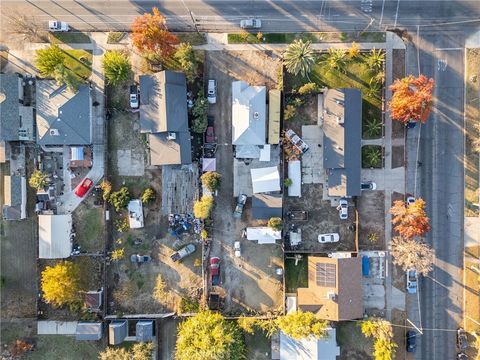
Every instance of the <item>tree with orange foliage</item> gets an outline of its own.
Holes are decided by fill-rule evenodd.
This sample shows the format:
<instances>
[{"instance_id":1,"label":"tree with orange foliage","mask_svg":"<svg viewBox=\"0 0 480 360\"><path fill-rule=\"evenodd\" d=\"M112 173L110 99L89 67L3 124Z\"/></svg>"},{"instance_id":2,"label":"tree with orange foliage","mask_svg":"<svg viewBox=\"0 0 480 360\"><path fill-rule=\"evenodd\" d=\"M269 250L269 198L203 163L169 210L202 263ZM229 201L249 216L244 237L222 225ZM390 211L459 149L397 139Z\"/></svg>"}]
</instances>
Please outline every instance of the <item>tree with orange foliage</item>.
<instances>
[{"instance_id":1,"label":"tree with orange foliage","mask_svg":"<svg viewBox=\"0 0 480 360\"><path fill-rule=\"evenodd\" d=\"M425 123L429 115L432 103L432 91L434 84L434 80L421 75L417 78L411 75L402 79L398 79L389 87L393 92L392 98L388 104L391 112L391 117L395 120L405 123L412 121L418 121Z\"/></svg>"},{"instance_id":2,"label":"tree with orange foliage","mask_svg":"<svg viewBox=\"0 0 480 360\"><path fill-rule=\"evenodd\" d=\"M134 46L141 52L153 53L158 54L163 58L169 58L176 50L175 46L179 43L178 37L169 32L166 25L166 19L155 6L153 9L153 14L145 13L141 16L136 17L132 25L132 33L131 35Z\"/></svg>"},{"instance_id":3,"label":"tree with orange foliage","mask_svg":"<svg viewBox=\"0 0 480 360\"><path fill-rule=\"evenodd\" d=\"M421 236L430 230L429 219L426 214L425 209L425 201L420 198L415 200L415 202L407 206L404 201L395 201L394 206L390 209L390 213L393 215L392 222L395 226L395 229L403 238L410 239L417 236Z\"/></svg>"}]
</instances>

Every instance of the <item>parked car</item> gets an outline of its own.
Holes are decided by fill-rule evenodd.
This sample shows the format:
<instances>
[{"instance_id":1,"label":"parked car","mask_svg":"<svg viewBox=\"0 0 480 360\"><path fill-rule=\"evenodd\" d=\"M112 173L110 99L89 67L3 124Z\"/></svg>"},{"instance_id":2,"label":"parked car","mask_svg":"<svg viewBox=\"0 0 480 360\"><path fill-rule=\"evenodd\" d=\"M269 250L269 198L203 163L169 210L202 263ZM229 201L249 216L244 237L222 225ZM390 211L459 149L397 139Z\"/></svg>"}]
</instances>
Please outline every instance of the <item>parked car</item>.
<instances>
[{"instance_id":1,"label":"parked car","mask_svg":"<svg viewBox=\"0 0 480 360\"><path fill-rule=\"evenodd\" d=\"M406 201L406 205L409 206L415 202L416 201L415 197L407 197Z\"/></svg>"},{"instance_id":2,"label":"parked car","mask_svg":"<svg viewBox=\"0 0 480 360\"><path fill-rule=\"evenodd\" d=\"M75 194L79 197L84 197L85 195L90 189L93 185L93 181L92 180L88 178L84 178L80 184L78 186L75 191Z\"/></svg>"},{"instance_id":3,"label":"parked car","mask_svg":"<svg viewBox=\"0 0 480 360\"><path fill-rule=\"evenodd\" d=\"M171 259L175 262L178 261L195 252L196 248L194 244L189 244L187 245L178 251L171 255Z\"/></svg>"},{"instance_id":4,"label":"parked car","mask_svg":"<svg viewBox=\"0 0 480 360\"><path fill-rule=\"evenodd\" d=\"M212 286L216 286L220 284L220 258L216 257L212 257L210 260L210 276L211 284Z\"/></svg>"},{"instance_id":5,"label":"parked car","mask_svg":"<svg viewBox=\"0 0 480 360\"><path fill-rule=\"evenodd\" d=\"M214 127L212 126L208 126L205 133L205 142L208 143L215 143L215 138Z\"/></svg>"},{"instance_id":6,"label":"parked car","mask_svg":"<svg viewBox=\"0 0 480 360\"><path fill-rule=\"evenodd\" d=\"M237 203L233 216L236 218L240 218L243 212L243 210L247 200L247 196L245 194L241 193L240 194L238 198Z\"/></svg>"},{"instance_id":7,"label":"parked car","mask_svg":"<svg viewBox=\"0 0 480 360\"><path fill-rule=\"evenodd\" d=\"M137 109L139 106L138 85L131 85L130 88L130 107L133 109Z\"/></svg>"},{"instance_id":8,"label":"parked car","mask_svg":"<svg viewBox=\"0 0 480 360\"><path fill-rule=\"evenodd\" d=\"M216 102L217 87L216 86L216 80L209 79L211 80L208 81L207 98L209 103L211 104L215 104Z\"/></svg>"},{"instance_id":9,"label":"parked car","mask_svg":"<svg viewBox=\"0 0 480 360\"><path fill-rule=\"evenodd\" d=\"M245 19L240 21L240 27L243 29L257 29L261 28L262 25L261 21L262 20L250 18L252 19Z\"/></svg>"},{"instance_id":10,"label":"parked car","mask_svg":"<svg viewBox=\"0 0 480 360\"><path fill-rule=\"evenodd\" d=\"M240 241L235 241L234 244L234 251L235 257L241 257L241 248Z\"/></svg>"},{"instance_id":11,"label":"parked car","mask_svg":"<svg viewBox=\"0 0 480 360\"><path fill-rule=\"evenodd\" d=\"M362 182L361 185L361 190L376 190L376 183L371 181L367 182Z\"/></svg>"},{"instance_id":12,"label":"parked car","mask_svg":"<svg viewBox=\"0 0 480 360\"><path fill-rule=\"evenodd\" d=\"M151 261L151 257L149 255L145 255L133 254L135 255L131 255L130 260L133 263L146 263Z\"/></svg>"},{"instance_id":13,"label":"parked car","mask_svg":"<svg viewBox=\"0 0 480 360\"><path fill-rule=\"evenodd\" d=\"M48 22L48 27L49 31L54 32L68 32L69 30L69 26L66 22L54 20L52 20Z\"/></svg>"},{"instance_id":14,"label":"parked car","mask_svg":"<svg viewBox=\"0 0 480 360\"><path fill-rule=\"evenodd\" d=\"M407 292L410 294L415 294L417 291L417 276L415 268L406 272Z\"/></svg>"},{"instance_id":15,"label":"parked car","mask_svg":"<svg viewBox=\"0 0 480 360\"><path fill-rule=\"evenodd\" d=\"M318 235L318 241L321 243L327 243L338 242L339 240L339 234L337 233L329 233L325 234L322 234Z\"/></svg>"},{"instance_id":16,"label":"parked car","mask_svg":"<svg viewBox=\"0 0 480 360\"><path fill-rule=\"evenodd\" d=\"M406 351L409 352L415 352L416 348L416 332L412 330L408 330L406 334Z\"/></svg>"},{"instance_id":17,"label":"parked car","mask_svg":"<svg viewBox=\"0 0 480 360\"><path fill-rule=\"evenodd\" d=\"M344 220L348 218L348 201L345 199L340 199L337 209L339 211L339 215L340 219Z\"/></svg>"},{"instance_id":18,"label":"parked car","mask_svg":"<svg viewBox=\"0 0 480 360\"><path fill-rule=\"evenodd\" d=\"M468 341L466 332L463 328L459 328L457 331L457 346L459 350L463 351L467 350L468 346Z\"/></svg>"}]
</instances>

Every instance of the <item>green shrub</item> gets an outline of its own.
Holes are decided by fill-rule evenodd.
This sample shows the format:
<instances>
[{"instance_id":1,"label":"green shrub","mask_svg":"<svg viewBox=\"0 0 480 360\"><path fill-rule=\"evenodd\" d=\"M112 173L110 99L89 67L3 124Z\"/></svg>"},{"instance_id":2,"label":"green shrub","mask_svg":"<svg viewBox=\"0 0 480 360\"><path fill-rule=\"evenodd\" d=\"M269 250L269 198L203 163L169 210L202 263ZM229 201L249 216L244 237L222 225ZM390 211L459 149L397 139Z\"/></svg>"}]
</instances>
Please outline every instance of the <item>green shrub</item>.
<instances>
[{"instance_id":1,"label":"green shrub","mask_svg":"<svg viewBox=\"0 0 480 360\"><path fill-rule=\"evenodd\" d=\"M295 106L291 105L287 105L284 110L284 120L287 121L293 118L296 114L296 110Z\"/></svg>"},{"instance_id":2,"label":"green shrub","mask_svg":"<svg viewBox=\"0 0 480 360\"><path fill-rule=\"evenodd\" d=\"M217 190L219 190L221 183L221 176L218 172L208 171L210 172L205 172L200 178L202 183L209 191L213 192Z\"/></svg>"},{"instance_id":3,"label":"green shrub","mask_svg":"<svg viewBox=\"0 0 480 360\"><path fill-rule=\"evenodd\" d=\"M127 187L121 187L119 191L111 193L109 201L114 207L117 212L124 208L128 205L128 203L130 200L130 195Z\"/></svg>"},{"instance_id":4,"label":"green shrub","mask_svg":"<svg viewBox=\"0 0 480 360\"><path fill-rule=\"evenodd\" d=\"M45 49L40 49L36 51L36 55L35 64L39 71L42 76L47 77L53 75L56 67L61 64L64 64L65 58L65 53L58 45L54 44L49 47Z\"/></svg>"},{"instance_id":5,"label":"green shrub","mask_svg":"<svg viewBox=\"0 0 480 360\"><path fill-rule=\"evenodd\" d=\"M316 83L310 82L312 83L307 83L301 86L298 90L298 94L302 95L313 94L317 93L319 89Z\"/></svg>"},{"instance_id":6,"label":"green shrub","mask_svg":"<svg viewBox=\"0 0 480 360\"><path fill-rule=\"evenodd\" d=\"M268 226L274 230L279 231L283 228L283 222L281 218L279 217L271 217L268 222Z\"/></svg>"},{"instance_id":7,"label":"green shrub","mask_svg":"<svg viewBox=\"0 0 480 360\"><path fill-rule=\"evenodd\" d=\"M141 200L143 204L147 204L152 202L155 200L156 196L156 195L155 191L151 188L147 188L143 193L141 199Z\"/></svg>"},{"instance_id":8,"label":"green shrub","mask_svg":"<svg viewBox=\"0 0 480 360\"><path fill-rule=\"evenodd\" d=\"M131 66L130 61L126 55L119 51L106 51L103 60L103 67L104 71L108 84L113 85L117 85L125 82L130 79L131 70Z\"/></svg>"},{"instance_id":9,"label":"green shrub","mask_svg":"<svg viewBox=\"0 0 480 360\"><path fill-rule=\"evenodd\" d=\"M208 102L204 94L203 88L197 93L197 98L193 107L192 112L194 118L192 126L192 131L198 133L203 133L206 131L208 124Z\"/></svg>"}]
</instances>

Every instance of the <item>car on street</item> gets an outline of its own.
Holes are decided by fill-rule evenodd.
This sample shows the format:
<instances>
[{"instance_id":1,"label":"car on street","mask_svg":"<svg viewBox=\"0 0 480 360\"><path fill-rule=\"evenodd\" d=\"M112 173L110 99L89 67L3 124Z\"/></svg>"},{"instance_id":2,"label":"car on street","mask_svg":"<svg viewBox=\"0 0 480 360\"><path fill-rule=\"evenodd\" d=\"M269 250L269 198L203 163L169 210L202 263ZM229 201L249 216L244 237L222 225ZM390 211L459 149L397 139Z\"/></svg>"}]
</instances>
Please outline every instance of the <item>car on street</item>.
<instances>
[{"instance_id":1,"label":"car on street","mask_svg":"<svg viewBox=\"0 0 480 360\"><path fill-rule=\"evenodd\" d=\"M415 202L416 201L415 197L413 197L409 196L411 197L407 197L406 201L406 205L409 206Z\"/></svg>"},{"instance_id":2,"label":"car on street","mask_svg":"<svg viewBox=\"0 0 480 360\"><path fill-rule=\"evenodd\" d=\"M241 248L240 241L235 241L234 244L234 251L235 257L241 257Z\"/></svg>"},{"instance_id":3,"label":"car on street","mask_svg":"<svg viewBox=\"0 0 480 360\"><path fill-rule=\"evenodd\" d=\"M241 218L243 211L245 205L247 200L247 196L245 194L241 193L240 193L238 197L237 203L233 214L234 218Z\"/></svg>"},{"instance_id":4,"label":"car on street","mask_svg":"<svg viewBox=\"0 0 480 360\"><path fill-rule=\"evenodd\" d=\"M209 81L208 79L207 98L207 99L210 104L214 104L216 103L216 99L217 89L216 80L210 79Z\"/></svg>"},{"instance_id":5,"label":"car on street","mask_svg":"<svg viewBox=\"0 0 480 360\"><path fill-rule=\"evenodd\" d=\"M133 109L137 109L139 106L138 85L131 85L130 88L130 107Z\"/></svg>"},{"instance_id":6,"label":"car on street","mask_svg":"<svg viewBox=\"0 0 480 360\"><path fill-rule=\"evenodd\" d=\"M133 254L132 256L131 254L130 261L133 263L146 263L151 261L151 257L149 255L145 255Z\"/></svg>"},{"instance_id":7,"label":"car on street","mask_svg":"<svg viewBox=\"0 0 480 360\"><path fill-rule=\"evenodd\" d=\"M180 260L195 252L196 248L194 244L189 244L184 247L171 255L171 259L175 262Z\"/></svg>"},{"instance_id":8,"label":"car on street","mask_svg":"<svg viewBox=\"0 0 480 360\"><path fill-rule=\"evenodd\" d=\"M415 294L417 291L417 276L415 268L406 272L407 292L410 294Z\"/></svg>"},{"instance_id":9,"label":"car on street","mask_svg":"<svg viewBox=\"0 0 480 360\"><path fill-rule=\"evenodd\" d=\"M212 286L216 286L220 284L220 258L216 257L212 257L210 260L210 276L211 284Z\"/></svg>"},{"instance_id":10,"label":"car on street","mask_svg":"<svg viewBox=\"0 0 480 360\"><path fill-rule=\"evenodd\" d=\"M215 143L215 138L214 127L212 126L208 126L205 133L205 142L208 143Z\"/></svg>"},{"instance_id":11,"label":"car on street","mask_svg":"<svg viewBox=\"0 0 480 360\"><path fill-rule=\"evenodd\" d=\"M240 27L243 29L257 29L261 28L262 25L261 20L257 19L249 18L251 19L245 19L240 21Z\"/></svg>"},{"instance_id":12,"label":"car on street","mask_svg":"<svg viewBox=\"0 0 480 360\"><path fill-rule=\"evenodd\" d=\"M376 190L377 187L375 182L370 181L368 182L362 182L361 185L361 190Z\"/></svg>"},{"instance_id":13,"label":"car on street","mask_svg":"<svg viewBox=\"0 0 480 360\"><path fill-rule=\"evenodd\" d=\"M69 30L69 26L66 22L54 20L52 20L48 22L48 30L52 32L68 32Z\"/></svg>"},{"instance_id":14,"label":"car on street","mask_svg":"<svg viewBox=\"0 0 480 360\"><path fill-rule=\"evenodd\" d=\"M468 341L466 332L463 328L459 328L457 331L457 346L459 350L463 351L467 350L468 346Z\"/></svg>"},{"instance_id":15,"label":"car on street","mask_svg":"<svg viewBox=\"0 0 480 360\"><path fill-rule=\"evenodd\" d=\"M341 199L339 200L339 204L337 207L338 212L339 210L339 215L340 219L344 220L348 218L348 201L345 199Z\"/></svg>"},{"instance_id":16,"label":"car on street","mask_svg":"<svg viewBox=\"0 0 480 360\"><path fill-rule=\"evenodd\" d=\"M319 243L329 243L338 242L339 240L339 234L337 233L325 233L327 234L322 234L318 235L318 239Z\"/></svg>"},{"instance_id":17,"label":"car on street","mask_svg":"<svg viewBox=\"0 0 480 360\"><path fill-rule=\"evenodd\" d=\"M80 184L77 187L75 191L75 195L76 195L79 197L84 197L93 185L93 181L92 180L88 178L84 178Z\"/></svg>"},{"instance_id":18,"label":"car on street","mask_svg":"<svg viewBox=\"0 0 480 360\"><path fill-rule=\"evenodd\" d=\"M409 352L415 352L416 348L416 332L412 330L408 330L406 334L406 351Z\"/></svg>"}]
</instances>

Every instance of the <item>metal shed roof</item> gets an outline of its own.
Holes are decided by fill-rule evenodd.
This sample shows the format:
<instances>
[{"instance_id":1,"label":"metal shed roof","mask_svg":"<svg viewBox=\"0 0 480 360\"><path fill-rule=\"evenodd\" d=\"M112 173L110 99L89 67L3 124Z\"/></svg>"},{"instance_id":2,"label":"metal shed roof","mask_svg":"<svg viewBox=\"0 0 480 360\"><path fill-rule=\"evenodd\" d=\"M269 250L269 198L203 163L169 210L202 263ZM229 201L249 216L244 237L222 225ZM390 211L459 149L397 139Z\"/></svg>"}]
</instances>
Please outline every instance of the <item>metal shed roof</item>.
<instances>
[{"instance_id":1,"label":"metal shed roof","mask_svg":"<svg viewBox=\"0 0 480 360\"><path fill-rule=\"evenodd\" d=\"M49 259L66 258L71 255L71 238L70 240L72 225L72 217L70 213L65 215L38 215L39 237L39 258Z\"/></svg>"},{"instance_id":2,"label":"metal shed roof","mask_svg":"<svg viewBox=\"0 0 480 360\"><path fill-rule=\"evenodd\" d=\"M103 333L103 324L100 322L93 323L91 322L79 322L76 328L75 337L77 341L92 341L101 340Z\"/></svg>"},{"instance_id":3,"label":"metal shed roof","mask_svg":"<svg viewBox=\"0 0 480 360\"><path fill-rule=\"evenodd\" d=\"M136 340L145 342L152 341L153 336L154 332L154 321L152 320L141 320L137 322L136 327Z\"/></svg>"}]
</instances>

